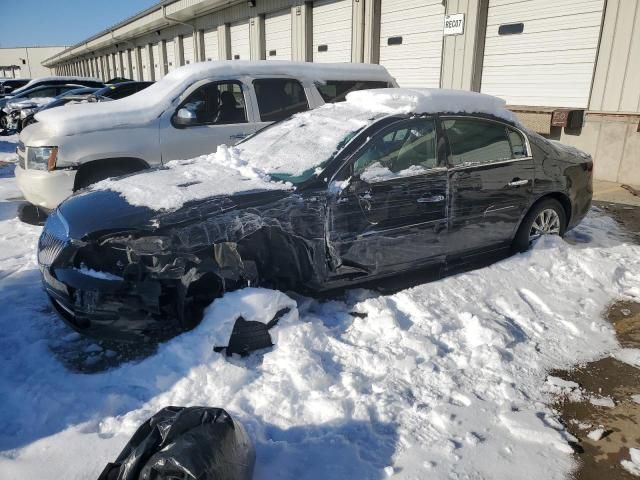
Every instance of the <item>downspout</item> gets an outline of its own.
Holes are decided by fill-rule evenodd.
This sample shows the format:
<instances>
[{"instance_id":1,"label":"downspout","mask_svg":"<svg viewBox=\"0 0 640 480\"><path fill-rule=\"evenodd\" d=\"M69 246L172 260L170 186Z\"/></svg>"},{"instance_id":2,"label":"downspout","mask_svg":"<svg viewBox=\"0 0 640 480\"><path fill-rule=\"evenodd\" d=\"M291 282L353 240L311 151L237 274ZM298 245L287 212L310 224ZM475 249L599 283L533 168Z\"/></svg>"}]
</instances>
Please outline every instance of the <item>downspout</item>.
<instances>
[{"instance_id":1,"label":"downspout","mask_svg":"<svg viewBox=\"0 0 640 480\"><path fill-rule=\"evenodd\" d=\"M164 19L175 24L179 24L191 27L193 34L192 33L193 49L194 55L198 58L197 62L201 56L201 52L197 45L197 29L195 25L177 20L170 17L166 14L166 5L162 5L162 14Z\"/></svg>"}]
</instances>

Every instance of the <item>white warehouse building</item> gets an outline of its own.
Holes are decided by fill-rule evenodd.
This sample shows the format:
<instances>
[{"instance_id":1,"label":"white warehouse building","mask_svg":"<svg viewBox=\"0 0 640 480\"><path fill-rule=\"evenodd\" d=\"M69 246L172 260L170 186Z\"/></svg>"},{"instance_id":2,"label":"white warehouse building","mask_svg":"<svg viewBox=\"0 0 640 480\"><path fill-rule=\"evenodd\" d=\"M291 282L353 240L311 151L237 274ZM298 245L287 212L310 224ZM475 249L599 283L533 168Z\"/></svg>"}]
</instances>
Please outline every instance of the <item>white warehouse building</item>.
<instances>
[{"instance_id":1,"label":"white warehouse building","mask_svg":"<svg viewBox=\"0 0 640 480\"><path fill-rule=\"evenodd\" d=\"M166 0L42 62L60 74L94 75L105 80L116 77L156 81L178 66L201 61L246 59L327 62L369 62L383 64L403 87L439 87L478 91L502 97L526 125L545 135L579 147L594 155L596 178L640 185L640 1L630 0L307 0Z\"/></svg>"}]
</instances>

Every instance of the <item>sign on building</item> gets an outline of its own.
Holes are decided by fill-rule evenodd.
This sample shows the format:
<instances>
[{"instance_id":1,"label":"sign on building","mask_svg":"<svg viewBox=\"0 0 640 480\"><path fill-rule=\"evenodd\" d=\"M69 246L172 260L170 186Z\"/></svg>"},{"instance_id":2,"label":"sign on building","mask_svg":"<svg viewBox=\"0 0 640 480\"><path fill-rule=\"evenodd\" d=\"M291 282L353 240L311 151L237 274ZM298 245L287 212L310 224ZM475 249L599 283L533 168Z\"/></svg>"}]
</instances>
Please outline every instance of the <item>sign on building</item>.
<instances>
[{"instance_id":1,"label":"sign on building","mask_svg":"<svg viewBox=\"0 0 640 480\"><path fill-rule=\"evenodd\" d=\"M443 36L456 35L460 35L464 33L464 26L465 14L459 13L460 14L445 15L444 20Z\"/></svg>"}]
</instances>

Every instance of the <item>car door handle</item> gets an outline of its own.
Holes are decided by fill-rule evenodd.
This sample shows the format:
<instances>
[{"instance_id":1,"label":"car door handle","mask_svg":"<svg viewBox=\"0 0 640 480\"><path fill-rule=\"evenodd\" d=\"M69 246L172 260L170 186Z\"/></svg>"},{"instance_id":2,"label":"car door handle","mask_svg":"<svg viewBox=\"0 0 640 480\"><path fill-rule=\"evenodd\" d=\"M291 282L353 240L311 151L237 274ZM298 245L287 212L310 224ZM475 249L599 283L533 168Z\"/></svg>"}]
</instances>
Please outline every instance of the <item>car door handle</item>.
<instances>
[{"instance_id":1,"label":"car door handle","mask_svg":"<svg viewBox=\"0 0 640 480\"><path fill-rule=\"evenodd\" d=\"M507 184L510 187L516 187L525 185L529 183L529 180L523 180L515 179L513 180Z\"/></svg>"},{"instance_id":2,"label":"car door handle","mask_svg":"<svg viewBox=\"0 0 640 480\"><path fill-rule=\"evenodd\" d=\"M230 136L231 140L232 139L240 140L245 138L249 136L249 134L247 133L243 133L239 134L235 134Z\"/></svg>"},{"instance_id":3,"label":"car door handle","mask_svg":"<svg viewBox=\"0 0 640 480\"><path fill-rule=\"evenodd\" d=\"M439 202L444 201L445 197L442 195L437 195L433 196L425 196L421 197L416 200L417 203L435 203Z\"/></svg>"}]
</instances>

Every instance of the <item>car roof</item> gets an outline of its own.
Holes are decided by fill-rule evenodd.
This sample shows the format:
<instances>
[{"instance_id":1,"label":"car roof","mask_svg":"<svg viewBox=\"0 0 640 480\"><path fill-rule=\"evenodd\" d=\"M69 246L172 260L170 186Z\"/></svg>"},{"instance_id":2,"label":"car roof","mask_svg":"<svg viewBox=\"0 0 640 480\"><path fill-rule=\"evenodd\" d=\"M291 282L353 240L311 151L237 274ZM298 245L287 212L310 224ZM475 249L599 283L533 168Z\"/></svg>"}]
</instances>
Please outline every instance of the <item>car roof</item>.
<instances>
[{"instance_id":1,"label":"car roof","mask_svg":"<svg viewBox=\"0 0 640 480\"><path fill-rule=\"evenodd\" d=\"M348 103L373 111L395 114L480 114L494 116L515 124L519 124L516 115L506 109L506 101L498 97L480 93L460 90L440 89L422 89L388 88L386 89L362 90L349 93L346 99Z\"/></svg>"}]
</instances>

